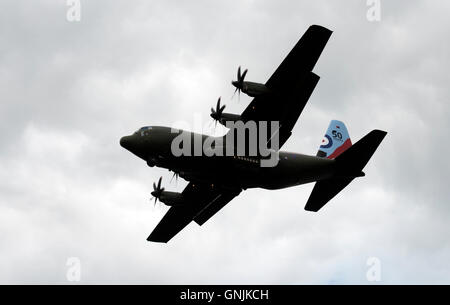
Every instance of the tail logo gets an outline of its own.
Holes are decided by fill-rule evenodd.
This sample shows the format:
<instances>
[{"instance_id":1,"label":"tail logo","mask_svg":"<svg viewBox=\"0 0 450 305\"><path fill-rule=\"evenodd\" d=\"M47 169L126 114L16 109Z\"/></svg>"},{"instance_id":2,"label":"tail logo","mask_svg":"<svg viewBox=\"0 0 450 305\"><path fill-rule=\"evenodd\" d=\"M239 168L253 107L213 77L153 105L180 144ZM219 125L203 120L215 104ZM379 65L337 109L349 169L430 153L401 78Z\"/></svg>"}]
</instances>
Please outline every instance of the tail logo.
<instances>
[{"instance_id":1,"label":"tail logo","mask_svg":"<svg viewBox=\"0 0 450 305\"><path fill-rule=\"evenodd\" d=\"M325 138L321 141L326 144L322 144L320 147L320 148L324 148L324 149L332 147L333 143L332 139L331 138L327 133L324 137Z\"/></svg>"},{"instance_id":2,"label":"tail logo","mask_svg":"<svg viewBox=\"0 0 450 305\"><path fill-rule=\"evenodd\" d=\"M351 141L346 127L344 123L336 120L332 120L329 125L321 144L318 152L317 156L321 157L325 157L331 159L336 158L340 154L351 146Z\"/></svg>"},{"instance_id":3,"label":"tail logo","mask_svg":"<svg viewBox=\"0 0 450 305\"><path fill-rule=\"evenodd\" d=\"M342 137L343 139L342 133L335 130L332 131L333 138L337 139L337 140L342 142Z\"/></svg>"}]
</instances>

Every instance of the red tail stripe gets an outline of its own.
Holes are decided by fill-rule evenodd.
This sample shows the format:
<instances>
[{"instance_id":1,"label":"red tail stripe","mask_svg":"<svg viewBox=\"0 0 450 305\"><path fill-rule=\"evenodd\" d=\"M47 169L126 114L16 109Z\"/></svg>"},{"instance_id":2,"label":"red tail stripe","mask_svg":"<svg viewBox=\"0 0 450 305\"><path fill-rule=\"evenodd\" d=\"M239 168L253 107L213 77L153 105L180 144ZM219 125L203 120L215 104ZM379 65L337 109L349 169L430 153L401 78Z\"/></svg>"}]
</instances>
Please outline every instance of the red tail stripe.
<instances>
[{"instance_id":1,"label":"red tail stripe","mask_svg":"<svg viewBox=\"0 0 450 305\"><path fill-rule=\"evenodd\" d=\"M341 154L350 147L352 146L352 144L350 138L349 138L331 154L326 158L331 159L333 159L340 155Z\"/></svg>"}]
</instances>

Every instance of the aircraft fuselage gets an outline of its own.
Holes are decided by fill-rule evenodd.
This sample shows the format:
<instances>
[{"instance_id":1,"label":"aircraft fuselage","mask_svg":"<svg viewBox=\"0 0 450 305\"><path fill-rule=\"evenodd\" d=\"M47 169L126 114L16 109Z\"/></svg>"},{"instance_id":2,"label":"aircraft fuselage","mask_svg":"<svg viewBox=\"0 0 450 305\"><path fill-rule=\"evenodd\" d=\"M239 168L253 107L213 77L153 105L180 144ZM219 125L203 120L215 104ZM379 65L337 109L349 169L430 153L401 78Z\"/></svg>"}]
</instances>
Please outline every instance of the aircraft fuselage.
<instances>
[{"instance_id":1,"label":"aircraft fuselage","mask_svg":"<svg viewBox=\"0 0 450 305\"><path fill-rule=\"evenodd\" d=\"M120 142L122 146L142 159L146 161L149 166L155 166L168 169L176 173L187 181L200 182L217 185L226 188L246 189L250 188L279 189L329 178L335 173L335 161L329 159L288 152L279 152L277 165L270 167L261 167L261 156L240 156L236 154L229 156L208 156L204 155L198 156L189 155L175 156L172 151L172 142L179 132L171 132L171 128L154 126L137 132L132 135L123 137ZM204 142L209 136L189 133L192 137L197 136Z\"/></svg>"}]
</instances>

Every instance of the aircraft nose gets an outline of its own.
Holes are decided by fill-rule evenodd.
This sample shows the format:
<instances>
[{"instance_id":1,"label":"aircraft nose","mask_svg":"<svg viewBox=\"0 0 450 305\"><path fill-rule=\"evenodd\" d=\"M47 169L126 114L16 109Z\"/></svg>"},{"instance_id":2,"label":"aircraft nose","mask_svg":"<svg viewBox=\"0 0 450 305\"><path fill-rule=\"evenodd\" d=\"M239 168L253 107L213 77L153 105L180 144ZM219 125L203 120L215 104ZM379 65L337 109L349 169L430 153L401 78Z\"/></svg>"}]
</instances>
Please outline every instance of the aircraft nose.
<instances>
[{"instance_id":1,"label":"aircraft nose","mask_svg":"<svg viewBox=\"0 0 450 305\"><path fill-rule=\"evenodd\" d=\"M120 145L127 150L132 153L141 158L146 159L146 149L145 144L143 147L143 144L139 136L135 134L127 136L125 136L120 139Z\"/></svg>"},{"instance_id":2,"label":"aircraft nose","mask_svg":"<svg viewBox=\"0 0 450 305\"><path fill-rule=\"evenodd\" d=\"M120 139L120 145L126 149L128 149L128 151L131 145L131 136L125 136Z\"/></svg>"}]
</instances>

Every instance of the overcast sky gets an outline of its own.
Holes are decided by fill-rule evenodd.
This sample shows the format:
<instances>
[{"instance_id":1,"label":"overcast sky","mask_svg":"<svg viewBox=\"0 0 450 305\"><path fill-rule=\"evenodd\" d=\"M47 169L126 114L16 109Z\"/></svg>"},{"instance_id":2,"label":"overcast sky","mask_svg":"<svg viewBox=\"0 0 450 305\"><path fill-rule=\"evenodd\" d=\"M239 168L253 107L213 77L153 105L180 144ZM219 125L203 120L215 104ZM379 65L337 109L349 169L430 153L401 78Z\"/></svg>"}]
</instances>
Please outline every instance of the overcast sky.
<instances>
[{"instance_id":1,"label":"overcast sky","mask_svg":"<svg viewBox=\"0 0 450 305\"><path fill-rule=\"evenodd\" d=\"M366 1L255 1L119 1L81 0L81 21L69 22L66 17L68 7L65 0L4 0L0 10L0 225L0 283L68 283L66 262L69 257L78 257L81 263L81 283L255 284L352 283L371 284L366 277L368 257L377 257L381 264L381 283L450 283L450 174L448 134L450 128L449 21L450 1L381 1L381 21L368 22ZM230 100L234 88L230 84L239 65L249 69L247 80L264 82L311 24L320 24L334 31L314 71L322 77L284 149L314 155L331 119L344 120L354 143L372 129L387 130L388 135L365 169L366 177L357 179L318 213L303 211L313 184L275 191L254 189L243 192L202 227L192 223L168 244L148 243L146 239L168 208L150 203L151 184L162 175L166 189L181 191L187 183L182 180L169 184L171 173L159 168L148 168L144 162L119 146L119 138L145 125L170 125L180 120L192 125L196 116L209 123L209 110L220 95L229 112L240 113L251 100L247 96Z\"/></svg>"}]
</instances>

